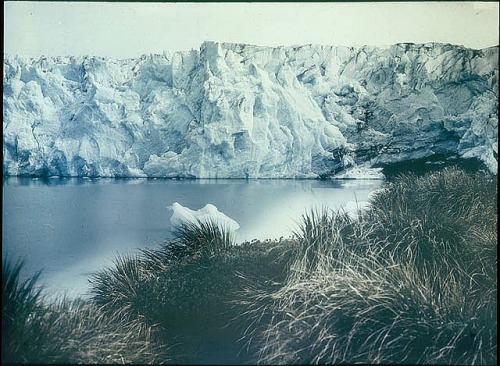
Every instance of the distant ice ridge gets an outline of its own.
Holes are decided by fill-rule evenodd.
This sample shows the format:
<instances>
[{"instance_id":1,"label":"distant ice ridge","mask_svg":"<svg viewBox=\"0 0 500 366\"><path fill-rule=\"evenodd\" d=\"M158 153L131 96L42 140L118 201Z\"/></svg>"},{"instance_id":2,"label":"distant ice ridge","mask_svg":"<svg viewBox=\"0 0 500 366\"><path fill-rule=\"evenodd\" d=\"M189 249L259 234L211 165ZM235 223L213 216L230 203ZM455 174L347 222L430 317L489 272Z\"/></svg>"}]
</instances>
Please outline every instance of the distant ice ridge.
<instances>
[{"instance_id":1,"label":"distant ice ridge","mask_svg":"<svg viewBox=\"0 0 500 366\"><path fill-rule=\"evenodd\" d=\"M138 59L121 60L95 57L43 57L37 60L5 54L3 73L3 171L5 175L64 176L243 178L308 178L361 173L373 167L416 159L461 157L480 159L491 172L497 173L498 133L498 47L476 50L445 44L399 44L384 49L372 47L355 48L312 45L297 47L262 47L238 44L205 42L199 50L144 56Z\"/></svg>"},{"instance_id":2,"label":"distant ice ridge","mask_svg":"<svg viewBox=\"0 0 500 366\"><path fill-rule=\"evenodd\" d=\"M198 224L199 222L208 223L215 223L224 228L230 231L236 231L241 227L237 222L218 210L216 206L212 204L207 204L202 208L195 211L183 206L177 202L174 202L172 206L168 207L173 211L170 221L173 230L180 227L184 224Z\"/></svg>"}]
</instances>

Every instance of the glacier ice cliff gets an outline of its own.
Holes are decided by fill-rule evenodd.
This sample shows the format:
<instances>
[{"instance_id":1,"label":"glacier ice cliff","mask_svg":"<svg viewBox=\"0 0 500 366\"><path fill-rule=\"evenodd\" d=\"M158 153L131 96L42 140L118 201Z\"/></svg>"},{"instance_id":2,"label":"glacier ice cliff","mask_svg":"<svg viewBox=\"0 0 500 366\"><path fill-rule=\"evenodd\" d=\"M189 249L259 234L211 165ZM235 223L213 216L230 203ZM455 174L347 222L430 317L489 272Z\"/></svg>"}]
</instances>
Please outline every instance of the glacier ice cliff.
<instances>
[{"instance_id":1,"label":"glacier ice cliff","mask_svg":"<svg viewBox=\"0 0 500 366\"><path fill-rule=\"evenodd\" d=\"M332 176L353 169L376 167L386 164L424 159L474 158L496 175L498 144L498 46L477 51L449 44L399 44L385 48L320 46L266 47L226 43L204 42L198 50L150 55L124 60L95 57L44 57L33 59L4 54L3 84L3 175L58 176L258 178L306 178Z\"/></svg>"}]
</instances>

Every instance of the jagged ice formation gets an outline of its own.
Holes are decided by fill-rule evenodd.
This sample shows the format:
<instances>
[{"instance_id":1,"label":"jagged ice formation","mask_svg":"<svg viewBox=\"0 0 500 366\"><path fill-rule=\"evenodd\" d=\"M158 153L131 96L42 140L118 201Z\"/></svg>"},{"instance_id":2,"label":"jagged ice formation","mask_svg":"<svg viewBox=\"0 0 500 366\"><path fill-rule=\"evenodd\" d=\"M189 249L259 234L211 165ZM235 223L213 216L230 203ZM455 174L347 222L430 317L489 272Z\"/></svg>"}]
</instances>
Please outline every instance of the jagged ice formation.
<instances>
[{"instance_id":1,"label":"jagged ice formation","mask_svg":"<svg viewBox=\"0 0 500 366\"><path fill-rule=\"evenodd\" d=\"M298 47L262 47L238 44L204 42L200 49L124 60L94 57L43 57L37 60L10 55L4 55L3 84L3 175L60 176L162 177L304 178L333 175L354 169L427 158L477 158L492 172L497 174L498 130L498 47L476 50L445 44L399 44L387 48L365 47L358 48L309 45Z\"/></svg>"}]
</instances>

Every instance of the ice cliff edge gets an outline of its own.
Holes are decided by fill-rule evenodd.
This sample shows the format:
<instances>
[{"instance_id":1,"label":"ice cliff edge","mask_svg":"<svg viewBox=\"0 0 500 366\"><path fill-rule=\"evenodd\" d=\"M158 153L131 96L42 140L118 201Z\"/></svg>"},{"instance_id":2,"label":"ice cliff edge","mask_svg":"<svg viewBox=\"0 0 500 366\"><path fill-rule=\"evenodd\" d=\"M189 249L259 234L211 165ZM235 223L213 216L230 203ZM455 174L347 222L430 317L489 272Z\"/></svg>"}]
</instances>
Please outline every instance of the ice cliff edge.
<instances>
[{"instance_id":1,"label":"ice cliff edge","mask_svg":"<svg viewBox=\"0 0 500 366\"><path fill-rule=\"evenodd\" d=\"M262 178L302 178L334 175L350 167L370 167L436 156L442 158L474 158L480 161L493 173L497 174L498 130L498 47L477 50L446 44L399 44L387 48L365 47L358 48L311 45L291 47L263 47L238 44L206 42L198 50L142 56L138 59L121 60L95 57L46 57L30 59L4 54L3 84L3 175L60 176Z\"/></svg>"}]
</instances>

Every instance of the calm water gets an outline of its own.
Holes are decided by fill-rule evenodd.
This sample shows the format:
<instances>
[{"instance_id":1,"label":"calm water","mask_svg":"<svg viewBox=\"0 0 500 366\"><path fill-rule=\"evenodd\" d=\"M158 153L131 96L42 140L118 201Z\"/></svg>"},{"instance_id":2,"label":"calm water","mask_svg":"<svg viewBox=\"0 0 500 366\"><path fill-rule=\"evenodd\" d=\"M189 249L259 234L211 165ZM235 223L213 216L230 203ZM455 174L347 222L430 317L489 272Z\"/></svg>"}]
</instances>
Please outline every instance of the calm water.
<instances>
[{"instance_id":1,"label":"calm water","mask_svg":"<svg viewBox=\"0 0 500 366\"><path fill-rule=\"evenodd\" d=\"M268 238L287 237L300 221L301 215L309 209L324 206L334 209L342 206L350 210L363 205L372 191L381 187L382 181L252 180L190 180L186 181L133 179L53 179L46 181L23 178L9 178L3 180L3 197L2 256L8 255L12 259L25 258L25 277L43 269L41 280L48 294L82 295L87 292L89 275L111 263L116 254L133 253L136 248L153 247L171 237L170 218L171 212L167 207L177 201L182 205L196 210L208 203L214 204L219 210L238 222L237 241Z\"/></svg>"}]
</instances>

